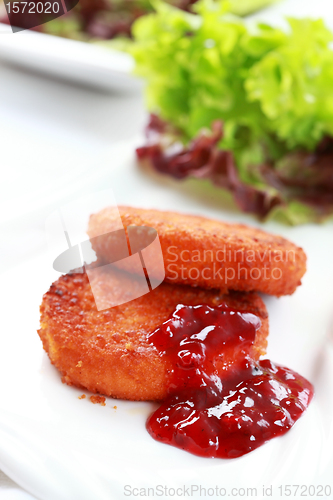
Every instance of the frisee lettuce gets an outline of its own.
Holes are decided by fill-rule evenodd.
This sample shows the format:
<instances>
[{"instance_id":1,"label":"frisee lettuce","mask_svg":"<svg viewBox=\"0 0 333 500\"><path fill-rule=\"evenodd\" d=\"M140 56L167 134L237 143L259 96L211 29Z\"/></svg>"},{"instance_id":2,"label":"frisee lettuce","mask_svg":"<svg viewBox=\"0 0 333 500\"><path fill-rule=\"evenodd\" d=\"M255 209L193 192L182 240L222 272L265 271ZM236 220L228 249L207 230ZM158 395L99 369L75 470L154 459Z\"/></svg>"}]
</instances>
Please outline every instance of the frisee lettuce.
<instances>
[{"instance_id":1,"label":"frisee lettuce","mask_svg":"<svg viewBox=\"0 0 333 500\"><path fill-rule=\"evenodd\" d=\"M277 162L288 153L300 150L313 151L324 137L333 135L333 52L330 47L333 37L322 20L302 19L288 19L288 30L275 28L263 23L250 27L243 21L228 12L228 3L209 0L201 0L193 6L196 14L184 12L157 0L154 4L156 12L138 19L133 27L134 42L129 45L129 50L136 62L136 74L146 79L146 100L149 111L155 113L181 131L185 145L203 129L210 129L213 120L224 120L224 136L219 146L233 152L241 180L262 189L268 188L258 167L265 162ZM297 221L297 210L302 214L301 221L315 218L313 211L297 203L287 209L294 214L293 219Z\"/></svg>"},{"instance_id":2,"label":"frisee lettuce","mask_svg":"<svg viewBox=\"0 0 333 500\"><path fill-rule=\"evenodd\" d=\"M230 11L235 14L240 16L244 16L263 8L280 0L228 0L230 7Z\"/></svg>"}]
</instances>

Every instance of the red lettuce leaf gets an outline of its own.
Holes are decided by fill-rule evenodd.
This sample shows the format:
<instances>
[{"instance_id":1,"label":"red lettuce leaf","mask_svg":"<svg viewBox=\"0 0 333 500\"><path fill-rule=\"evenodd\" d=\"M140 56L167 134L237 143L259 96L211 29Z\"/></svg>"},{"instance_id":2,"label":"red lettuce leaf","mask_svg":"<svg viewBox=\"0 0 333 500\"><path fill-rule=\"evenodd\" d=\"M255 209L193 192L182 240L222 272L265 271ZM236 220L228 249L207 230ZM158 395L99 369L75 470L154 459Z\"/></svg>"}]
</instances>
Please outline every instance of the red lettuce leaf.
<instances>
[{"instance_id":1,"label":"red lettuce leaf","mask_svg":"<svg viewBox=\"0 0 333 500\"><path fill-rule=\"evenodd\" d=\"M262 186L252 185L244 182L240 177L232 151L222 150L219 145L223 135L223 125L221 121L215 121L210 132L203 131L185 147L181 141L181 132L175 129L156 115L151 115L146 131L147 140L146 145L135 150L140 161L147 160L158 172L169 175L177 179L183 179L189 177L208 179L218 186L231 192L236 202L242 211L253 213L262 218L266 217L276 206L286 206L289 200L298 200L312 207L320 214L327 214L333 212L333 138L327 137L318 146L314 152L296 151L288 154L275 163L267 161L257 169L262 181Z\"/></svg>"},{"instance_id":2,"label":"red lettuce leaf","mask_svg":"<svg viewBox=\"0 0 333 500\"><path fill-rule=\"evenodd\" d=\"M165 122L155 115L151 115L149 123L146 130L147 144L136 151L139 161L148 160L157 171L171 176L177 179L182 179L186 177L206 178L211 180L214 184L231 192L242 211L254 213L263 218L276 206L284 203L282 198L277 194L244 183L240 178L237 170L232 152L220 149L219 143L223 136L223 126L221 121L214 121L211 133L202 132L187 146L183 146L179 140L180 133L174 130Z\"/></svg>"}]
</instances>

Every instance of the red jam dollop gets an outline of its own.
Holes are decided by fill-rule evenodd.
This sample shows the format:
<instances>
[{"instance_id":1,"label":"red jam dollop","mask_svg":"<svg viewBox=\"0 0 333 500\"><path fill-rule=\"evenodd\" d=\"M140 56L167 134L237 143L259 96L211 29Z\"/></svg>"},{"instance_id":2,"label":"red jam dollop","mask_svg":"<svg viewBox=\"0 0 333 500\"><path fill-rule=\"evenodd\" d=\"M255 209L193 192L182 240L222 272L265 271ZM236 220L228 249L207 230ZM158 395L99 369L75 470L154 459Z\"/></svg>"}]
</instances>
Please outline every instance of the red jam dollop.
<instances>
[{"instance_id":1,"label":"red jam dollop","mask_svg":"<svg viewBox=\"0 0 333 500\"><path fill-rule=\"evenodd\" d=\"M179 305L169 318L147 338L170 362L168 397L147 421L147 430L155 439L203 457L236 458L254 450L273 437L283 434L289 430L307 408L313 396L313 385L292 370L273 364L270 360L255 361L251 355L256 333L261 324L260 319L251 313L231 310L225 306L212 307L207 305L188 306Z\"/></svg>"}]
</instances>

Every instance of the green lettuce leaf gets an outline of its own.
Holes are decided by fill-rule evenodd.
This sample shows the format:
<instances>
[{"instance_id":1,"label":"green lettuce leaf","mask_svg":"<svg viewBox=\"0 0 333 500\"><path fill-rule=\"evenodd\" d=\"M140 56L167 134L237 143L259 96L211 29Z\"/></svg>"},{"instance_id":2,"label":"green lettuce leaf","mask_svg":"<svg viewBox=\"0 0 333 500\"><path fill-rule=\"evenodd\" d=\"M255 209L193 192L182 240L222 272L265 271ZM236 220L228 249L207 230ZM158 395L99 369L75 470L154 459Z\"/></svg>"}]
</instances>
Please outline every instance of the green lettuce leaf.
<instances>
[{"instance_id":1,"label":"green lettuce leaf","mask_svg":"<svg viewBox=\"0 0 333 500\"><path fill-rule=\"evenodd\" d=\"M244 16L263 8L271 4L276 2L278 0L229 0L230 8L231 12L235 14L235 15Z\"/></svg>"},{"instance_id":2,"label":"green lettuce leaf","mask_svg":"<svg viewBox=\"0 0 333 500\"><path fill-rule=\"evenodd\" d=\"M333 52L330 47L333 37L322 20L300 19L288 19L289 30L285 30L262 24L249 28L246 23L228 12L228 2L208 0L201 0L193 6L196 14L184 12L159 1L154 2L155 12L137 20L133 27L134 42L128 48L136 62L136 74L146 79L146 101L148 109L180 130L185 145L203 129L210 129L213 120L224 120L224 135L219 147L233 151L241 181L263 188L268 185L263 178L258 167L266 162L276 162L289 152L301 150L313 151L325 136L333 136ZM302 220L307 218L303 208L293 207L292 212L302 212Z\"/></svg>"}]
</instances>

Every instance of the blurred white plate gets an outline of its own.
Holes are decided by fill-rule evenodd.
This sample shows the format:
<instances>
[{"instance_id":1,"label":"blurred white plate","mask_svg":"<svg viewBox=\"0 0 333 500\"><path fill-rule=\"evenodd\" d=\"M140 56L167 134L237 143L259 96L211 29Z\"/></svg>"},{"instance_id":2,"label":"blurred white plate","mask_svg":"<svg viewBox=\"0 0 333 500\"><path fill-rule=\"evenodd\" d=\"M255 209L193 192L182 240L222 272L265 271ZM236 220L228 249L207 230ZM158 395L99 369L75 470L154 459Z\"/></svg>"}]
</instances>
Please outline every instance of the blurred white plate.
<instances>
[{"instance_id":1,"label":"blurred white plate","mask_svg":"<svg viewBox=\"0 0 333 500\"><path fill-rule=\"evenodd\" d=\"M315 384L316 395L308 410L291 431L281 438L277 438L246 456L233 460L203 459L155 441L146 433L145 422L154 405L108 399L105 407L91 404L88 393L62 384L59 374L49 362L36 332L39 322L39 306L43 294L57 276L47 258L41 256L2 275L0 297L2 308L0 368L0 468L15 481L41 500L121 500L136 488L182 488L194 487L193 497L200 497L197 488L225 488L229 497L233 488L242 488L239 499L247 488L257 488L257 495L253 498L263 498L263 486L272 488L271 498L281 498L279 487L285 485L324 486L333 497L333 337L329 329L333 306L333 268L332 264L333 224L290 228L271 223L265 225L265 229L286 236L304 248L308 256L308 271L301 286L293 296L280 298L265 297L270 317L269 357L274 361L289 366L311 380ZM112 186L118 204L169 209L260 225L251 217L223 207L218 189L206 189L199 181L189 180L182 183L140 171L133 159L133 144L126 144L121 148L111 148L106 158L98 160L92 173L81 175L81 181L95 191ZM87 393L87 399L79 400L81 393Z\"/></svg>"},{"instance_id":2,"label":"blurred white plate","mask_svg":"<svg viewBox=\"0 0 333 500\"><path fill-rule=\"evenodd\" d=\"M0 23L0 58L8 62L55 77L70 80L99 88L114 89L125 91L141 89L142 83L131 75L134 66L133 59L127 54L114 50L105 48L98 45L66 39L28 30L13 34L10 27Z\"/></svg>"},{"instance_id":3,"label":"blurred white plate","mask_svg":"<svg viewBox=\"0 0 333 500\"><path fill-rule=\"evenodd\" d=\"M283 18L288 17L295 17L300 18L302 17L323 18L327 26L333 30L333 5L331 0L281 0L281 1L251 16L250 19L258 21L262 21L276 25L283 25Z\"/></svg>"},{"instance_id":4,"label":"blurred white plate","mask_svg":"<svg viewBox=\"0 0 333 500\"><path fill-rule=\"evenodd\" d=\"M93 44L65 39L31 31L25 31L13 34L10 28L6 25L0 24L0 58L7 61L23 67L41 72L49 75L100 88L115 89L122 91L137 90L142 88L142 82L130 75L135 64L129 55ZM282 1L257 13L248 19L265 21L277 25L283 24L283 16L294 16L298 17L309 16L317 18L322 16L328 25L333 29L333 5L331 0L282 0Z\"/></svg>"}]
</instances>

